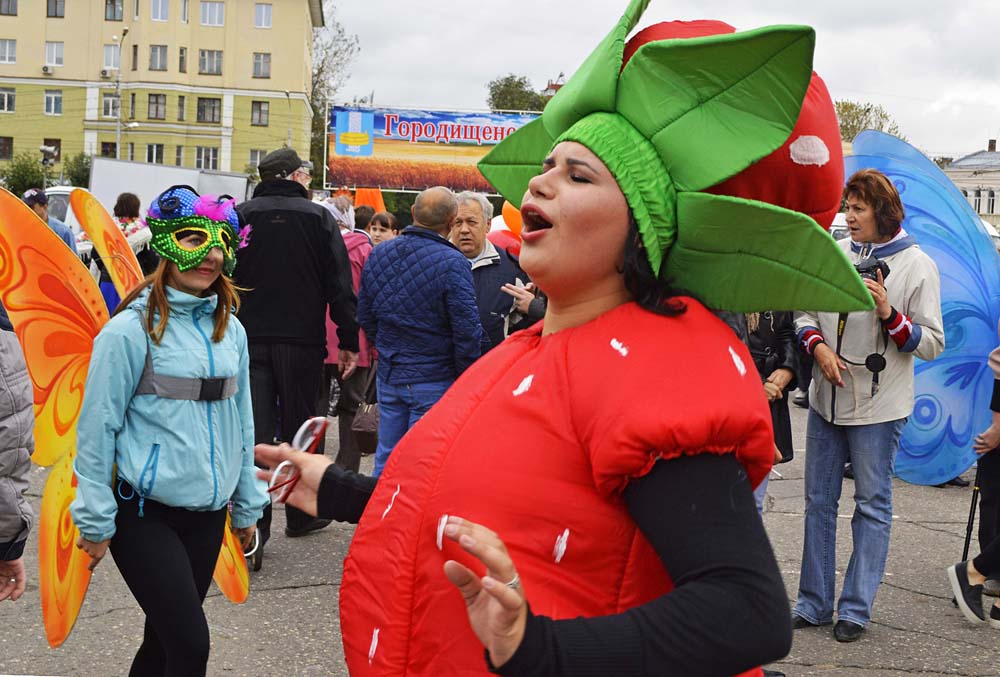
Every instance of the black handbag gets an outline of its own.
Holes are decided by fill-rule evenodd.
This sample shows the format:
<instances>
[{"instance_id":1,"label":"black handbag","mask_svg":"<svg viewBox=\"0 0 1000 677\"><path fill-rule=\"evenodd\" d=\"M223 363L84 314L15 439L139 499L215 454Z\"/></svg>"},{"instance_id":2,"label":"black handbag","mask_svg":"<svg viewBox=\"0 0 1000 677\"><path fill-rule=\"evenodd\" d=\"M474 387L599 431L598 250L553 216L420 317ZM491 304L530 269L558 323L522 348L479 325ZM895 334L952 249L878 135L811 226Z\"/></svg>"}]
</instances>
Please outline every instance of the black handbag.
<instances>
[{"instance_id":1,"label":"black handbag","mask_svg":"<svg viewBox=\"0 0 1000 677\"><path fill-rule=\"evenodd\" d=\"M374 363L369 372L362 400L352 421L351 430L355 438L358 448L363 455L369 455L375 452L378 442L379 413L375 388L375 380L376 368Z\"/></svg>"}]
</instances>

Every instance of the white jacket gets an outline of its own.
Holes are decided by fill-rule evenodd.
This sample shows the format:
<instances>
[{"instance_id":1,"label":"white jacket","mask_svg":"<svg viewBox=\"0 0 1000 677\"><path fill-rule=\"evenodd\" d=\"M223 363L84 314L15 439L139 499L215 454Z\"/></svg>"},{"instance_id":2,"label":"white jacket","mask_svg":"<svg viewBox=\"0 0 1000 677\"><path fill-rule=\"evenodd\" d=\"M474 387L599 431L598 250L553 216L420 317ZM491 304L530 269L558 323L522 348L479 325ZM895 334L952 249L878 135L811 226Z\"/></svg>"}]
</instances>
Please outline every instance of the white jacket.
<instances>
[{"instance_id":1,"label":"white jacket","mask_svg":"<svg viewBox=\"0 0 1000 677\"><path fill-rule=\"evenodd\" d=\"M847 370L842 373L844 387L837 387L827 381L818 366L814 365L809 395L810 406L826 420L839 425L861 425L885 422L907 417L912 413L914 402L914 356L924 360L932 360L944 350L944 334L940 300L940 283L938 270L931 258L918 247L912 237L904 236L876 249L876 255L890 267L890 273L885 282L891 306L909 318L912 324L912 349L904 353L887 335L874 310L847 314L839 354L847 363ZM839 314L827 312L801 312L796 314L796 329L800 336L811 327L817 329L828 346L836 351ZM887 366L879 375L877 393L872 397L872 373L863 364L871 353L883 354ZM851 248L852 241L848 238L838 242L854 263L860 258Z\"/></svg>"}]
</instances>

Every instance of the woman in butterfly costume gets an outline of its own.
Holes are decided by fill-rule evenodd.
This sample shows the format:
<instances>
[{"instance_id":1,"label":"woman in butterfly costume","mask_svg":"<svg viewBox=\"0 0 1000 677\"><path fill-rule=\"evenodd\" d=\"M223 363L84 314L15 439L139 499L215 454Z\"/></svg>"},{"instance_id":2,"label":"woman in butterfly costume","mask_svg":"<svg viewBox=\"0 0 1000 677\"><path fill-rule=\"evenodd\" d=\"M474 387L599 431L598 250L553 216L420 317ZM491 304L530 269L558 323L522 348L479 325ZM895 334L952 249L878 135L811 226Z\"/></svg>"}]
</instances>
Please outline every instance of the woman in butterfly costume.
<instances>
[{"instance_id":1,"label":"woman in butterfly costume","mask_svg":"<svg viewBox=\"0 0 1000 677\"><path fill-rule=\"evenodd\" d=\"M81 534L78 545L90 556L93 569L110 547L117 567L146 615L144 639L131 666L131 674L205 675L209 651L209 630L201 607L219 555L230 500L234 532L247 545L267 499L252 465L253 431L246 334L234 314L240 302L231 278L241 228L232 201L199 195L187 186L174 186L157 198L148 211L148 223L153 233L152 247L163 257L155 271L126 298L95 340L78 430L78 453L73 467L80 485L70 513Z\"/></svg>"},{"instance_id":2,"label":"woman in butterfly costume","mask_svg":"<svg viewBox=\"0 0 1000 677\"><path fill-rule=\"evenodd\" d=\"M483 174L523 215L521 264L550 300L543 322L513 335L473 365L399 444L378 483L282 447L257 447L258 458L271 466L286 458L299 466L303 476L288 502L328 517L360 521L345 566L340 605L346 661L352 675L522 675L760 675L759 665L785 655L790 645L790 620L781 578L750 493L771 467L774 449L768 408L749 351L706 306L740 312L801 307L847 310L871 307L871 299L844 255L813 219L798 211L733 196L755 185L770 202L791 174L766 167L772 153L821 177L840 142L834 121L826 138L797 125L811 86L814 33L807 27L782 26L741 33L716 22L677 23L625 40L648 3L635 0L619 23L534 121L507 137L479 164ZM835 172L826 197L824 211L835 210L840 179ZM763 167L763 180L738 178L749 166ZM828 96L819 118L833 120Z\"/></svg>"}]
</instances>

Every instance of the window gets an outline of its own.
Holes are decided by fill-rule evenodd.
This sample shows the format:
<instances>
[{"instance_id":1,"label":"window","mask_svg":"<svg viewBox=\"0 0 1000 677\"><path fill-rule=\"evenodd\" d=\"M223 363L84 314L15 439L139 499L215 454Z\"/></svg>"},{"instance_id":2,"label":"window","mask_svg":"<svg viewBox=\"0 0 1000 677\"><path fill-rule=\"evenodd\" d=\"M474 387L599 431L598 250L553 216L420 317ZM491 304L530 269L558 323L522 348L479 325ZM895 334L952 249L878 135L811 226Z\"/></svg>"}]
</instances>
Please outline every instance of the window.
<instances>
[{"instance_id":1,"label":"window","mask_svg":"<svg viewBox=\"0 0 1000 677\"><path fill-rule=\"evenodd\" d=\"M996 213L995 210L995 196L996 198L995 191L991 189L988 193L987 208L987 213L992 214Z\"/></svg>"},{"instance_id":2,"label":"window","mask_svg":"<svg viewBox=\"0 0 1000 677\"><path fill-rule=\"evenodd\" d=\"M117 118L119 109L119 100L117 95L113 93L104 93L102 96L102 117L109 118Z\"/></svg>"},{"instance_id":3,"label":"window","mask_svg":"<svg viewBox=\"0 0 1000 677\"><path fill-rule=\"evenodd\" d=\"M150 119L166 119L166 94L148 94L148 112L147 117Z\"/></svg>"},{"instance_id":4,"label":"window","mask_svg":"<svg viewBox=\"0 0 1000 677\"><path fill-rule=\"evenodd\" d=\"M4 63L11 64L16 63L16 40L12 39L0 39L0 63Z\"/></svg>"},{"instance_id":5,"label":"window","mask_svg":"<svg viewBox=\"0 0 1000 677\"><path fill-rule=\"evenodd\" d=\"M11 88L0 88L0 112L4 112L11 113L15 112L15 89Z\"/></svg>"},{"instance_id":6,"label":"window","mask_svg":"<svg viewBox=\"0 0 1000 677\"><path fill-rule=\"evenodd\" d=\"M179 95L177 99L177 121L184 121L186 118L186 97L183 95Z\"/></svg>"},{"instance_id":7,"label":"window","mask_svg":"<svg viewBox=\"0 0 1000 677\"><path fill-rule=\"evenodd\" d=\"M123 21L123 0L105 0L105 20L112 21Z\"/></svg>"},{"instance_id":8,"label":"window","mask_svg":"<svg viewBox=\"0 0 1000 677\"><path fill-rule=\"evenodd\" d=\"M45 42L45 51L46 55L45 60L46 65L53 66L64 66L64 42Z\"/></svg>"},{"instance_id":9,"label":"window","mask_svg":"<svg viewBox=\"0 0 1000 677\"><path fill-rule=\"evenodd\" d=\"M52 18L63 18L65 10L65 0L48 0L47 5L47 17Z\"/></svg>"},{"instance_id":10,"label":"window","mask_svg":"<svg viewBox=\"0 0 1000 677\"><path fill-rule=\"evenodd\" d=\"M136 93L130 93L130 103L129 118L134 120L136 112Z\"/></svg>"},{"instance_id":11,"label":"window","mask_svg":"<svg viewBox=\"0 0 1000 677\"><path fill-rule=\"evenodd\" d=\"M116 44L105 44L103 48L104 55L103 68L108 69L120 69L120 45Z\"/></svg>"},{"instance_id":12,"label":"window","mask_svg":"<svg viewBox=\"0 0 1000 677\"><path fill-rule=\"evenodd\" d=\"M199 97L197 101L197 122L219 123L221 118L220 116L221 110L221 99L215 98L207 98Z\"/></svg>"},{"instance_id":13,"label":"window","mask_svg":"<svg viewBox=\"0 0 1000 677\"><path fill-rule=\"evenodd\" d=\"M196 146L196 151L195 168L200 169L205 169L218 170L218 149L213 147Z\"/></svg>"},{"instance_id":14,"label":"window","mask_svg":"<svg viewBox=\"0 0 1000 677\"><path fill-rule=\"evenodd\" d=\"M976 213L982 213L981 206L982 190L977 188L974 193L973 208Z\"/></svg>"},{"instance_id":15,"label":"window","mask_svg":"<svg viewBox=\"0 0 1000 677\"><path fill-rule=\"evenodd\" d=\"M218 1L209 1L203 0L200 4L200 17L202 25L211 26L222 26L224 23L224 2Z\"/></svg>"},{"instance_id":16,"label":"window","mask_svg":"<svg viewBox=\"0 0 1000 677\"><path fill-rule=\"evenodd\" d=\"M152 4L151 13L151 19L154 21L168 21L169 5L169 0L151 0Z\"/></svg>"},{"instance_id":17,"label":"window","mask_svg":"<svg viewBox=\"0 0 1000 677\"><path fill-rule=\"evenodd\" d=\"M138 55L139 45L135 43L132 47L132 52L131 71L137 71L138 67Z\"/></svg>"},{"instance_id":18,"label":"window","mask_svg":"<svg viewBox=\"0 0 1000 677\"><path fill-rule=\"evenodd\" d=\"M164 144L147 144L146 149L146 162L158 164L163 164L164 158Z\"/></svg>"},{"instance_id":19,"label":"window","mask_svg":"<svg viewBox=\"0 0 1000 677\"><path fill-rule=\"evenodd\" d=\"M271 28L272 6L270 3L255 3L255 28Z\"/></svg>"},{"instance_id":20,"label":"window","mask_svg":"<svg viewBox=\"0 0 1000 677\"><path fill-rule=\"evenodd\" d=\"M199 49L199 73L203 74L222 75L222 60L223 52L220 50L211 50Z\"/></svg>"},{"instance_id":21,"label":"window","mask_svg":"<svg viewBox=\"0 0 1000 677\"><path fill-rule=\"evenodd\" d=\"M162 71L167 69L167 45L150 45L149 70L154 71Z\"/></svg>"},{"instance_id":22,"label":"window","mask_svg":"<svg viewBox=\"0 0 1000 677\"><path fill-rule=\"evenodd\" d=\"M52 158L55 162L61 161L61 139L57 138L43 138L43 145L51 147L55 149L54 155L53 153Z\"/></svg>"},{"instance_id":23,"label":"window","mask_svg":"<svg viewBox=\"0 0 1000 677\"><path fill-rule=\"evenodd\" d=\"M253 58L253 78L270 78L271 74L271 53L254 53Z\"/></svg>"},{"instance_id":24,"label":"window","mask_svg":"<svg viewBox=\"0 0 1000 677\"><path fill-rule=\"evenodd\" d=\"M0 160L11 160L13 156L13 137L4 136L0 136Z\"/></svg>"},{"instance_id":25,"label":"window","mask_svg":"<svg viewBox=\"0 0 1000 677\"><path fill-rule=\"evenodd\" d=\"M266 154L267 150L255 149L250 149L250 159L249 164L253 167L257 167L262 159Z\"/></svg>"},{"instance_id":26,"label":"window","mask_svg":"<svg viewBox=\"0 0 1000 677\"><path fill-rule=\"evenodd\" d=\"M130 162L135 160L134 149L134 142L129 142L127 146L127 158Z\"/></svg>"},{"instance_id":27,"label":"window","mask_svg":"<svg viewBox=\"0 0 1000 677\"><path fill-rule=\"evenodd\" d=\"M177 145L175 152L175 166L182 166L183 164L184 149L182 145Z\"/></svg>"},{"instance_id":28,"label":"window","mask_svg":"<svg viewBox=\"0 0 1000 677\"><path fill-rule=\"evenodd\" d=\"M0 15L17 15L17 0L0 0Z\"/></svg>"},{"instance_id":29,"label":"window","mask_svg":"<svg viewBox=\"0 0 1000 677\"><path fill-rule=\"evenodd\" d=\"M139 19L139 12L140 0L134 0L134 5L133 9L134 19L137 20Z\"/></svg>"},{"instance_id":30,"label":"window","mask_svg":"<svg viewBox=\"0 0 1000 677\"><path fill-rule=\"evenodd\" d=\"M189 19L189 0L181 0L181 21L184 23L188 23Z\"/></svg>"},{"instance_id":31,"label":"window","mask_svg":"<svg viewBox=\"0 0 1000 677\"><path fill-rule=\"evenodd\" d=\"M112 158L116 157L117 153L117 146L115 142L101 142L100 155L102 157L108 157Z\"/></svg>"},{"instance_id":32,"label":"window","mask_svg":"<svg viewBox=\"0 0 1000 677\"><path fill-rule=\"evenodd\" d=\"M44 112L48 115L62 115L62 90L45 90L44 97Z\"/></svg>"},{"instance_id":33,"label":"window","mask_svg":"<svg viewBox=\"0 0 1000 677\"><path fill-rule=\"evenodd\" d=\"M258 126L267 126L269 123L269 102L263 101L253 101L251 111L251 125Z\"/></svg>"},{"instance_id":34,"label":"window","mask_svg":"<svg viewBox=\"0 0 1000 677\"><path fill-rule=\"evenodd\" d=\"M187 71L187 48L182 46L178 51L179 55L179 59L178 70L183 73Z\"/></svg>"}]
</instances>

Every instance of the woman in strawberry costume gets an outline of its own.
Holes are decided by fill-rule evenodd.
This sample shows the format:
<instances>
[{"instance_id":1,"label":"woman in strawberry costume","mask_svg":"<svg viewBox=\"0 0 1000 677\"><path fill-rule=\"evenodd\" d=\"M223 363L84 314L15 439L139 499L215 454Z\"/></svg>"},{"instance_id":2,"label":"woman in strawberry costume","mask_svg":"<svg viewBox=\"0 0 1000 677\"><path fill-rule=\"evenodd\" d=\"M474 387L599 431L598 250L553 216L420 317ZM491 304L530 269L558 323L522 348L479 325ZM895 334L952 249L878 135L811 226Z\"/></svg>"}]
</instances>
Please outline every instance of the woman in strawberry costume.
<instances>
[{"instance_id":1,"label":"woman in strawberry costume","mask_svg":"<svg viewBox=\"0 0 1000 677\"><path fill-rule=\"evenodd\" d=\"M813 31L792 25L718 36L689 31L693 24L673 25L684 38L625 43L648 1L633 0L620 22L534 121L500 143L479 165L483 173L523 216L521 264L550 299L544 321L511 337L472 366L398 445L378 482L343 470L322 459L278 447L258 446L257 459L270 467L289 459L303 475L288 503L325 517L360 522L347 558L340 596L345 655L352 675L635 675L761 675L758 665L782 657L790 647L790 619L784 587L750 492L770 470L773 448L769 411L749 353L732 332L704 306L737 311L806 308L866 309L872 302L849 262L812 218L789 209L716 192L721 184L790 145L812 80Z\"/></svg>"}]
</instances>

